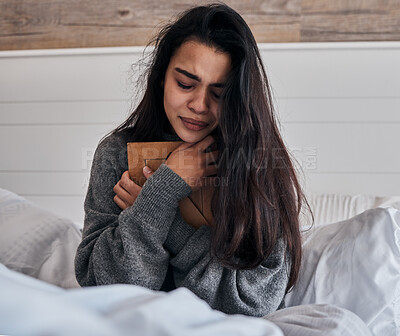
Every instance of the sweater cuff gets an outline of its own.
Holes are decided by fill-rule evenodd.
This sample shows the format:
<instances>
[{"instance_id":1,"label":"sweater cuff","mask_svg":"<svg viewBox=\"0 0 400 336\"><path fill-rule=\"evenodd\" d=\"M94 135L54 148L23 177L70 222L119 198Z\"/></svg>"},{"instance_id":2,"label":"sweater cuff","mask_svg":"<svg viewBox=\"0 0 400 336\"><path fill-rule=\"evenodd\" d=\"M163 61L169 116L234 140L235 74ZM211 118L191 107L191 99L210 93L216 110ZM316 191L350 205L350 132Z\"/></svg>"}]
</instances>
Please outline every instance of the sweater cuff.
<instances>
[{"instance_id":1,"label":"sweater cuff","mask_svg":"<svg viewBox=\"0 0 400 336\"><path fill-rule=\"evenodd\" d=\"M191 194L192 190L190 186L177 174L164 164L162 164L145 183L142 188L133 205L122 212L121 215L129 216L131 212L136 213L141 217L141 219L157 228L160 226L165 226L165 220L167 217L171 217L171 222L178 208L180 200Z\"/></svg>"},{"instance_id":2,"label":"sweater cuff","mask_svg":"<svg viewBox=\"0 0 400 336\"><path fill-rule=\"evenodd\" d=\"M160 197L165 200L172 205L176 205L180 200L188 196L192 193L191 187L177 174L165 164L161 164L160 166L153 174L145 183L142 188L141 194L145 195L149 195L153 197Z\"/></svg>"},{"instance_id":3,"label":"sweater cuff","mask_svg":"<svg viewBox=\"0 0 400 336\"><path fill-rule=\"evenodd\" d=\"M174 256L178 254L183 248L187 242L190 237L198 230L187 223L182 219L180 220L175 220L171 226L166 240L164 245L170 252ZM180 219L182 217L179 215ZM179 211L179 209L176 210Z\"/></svg>"}]
</instances>

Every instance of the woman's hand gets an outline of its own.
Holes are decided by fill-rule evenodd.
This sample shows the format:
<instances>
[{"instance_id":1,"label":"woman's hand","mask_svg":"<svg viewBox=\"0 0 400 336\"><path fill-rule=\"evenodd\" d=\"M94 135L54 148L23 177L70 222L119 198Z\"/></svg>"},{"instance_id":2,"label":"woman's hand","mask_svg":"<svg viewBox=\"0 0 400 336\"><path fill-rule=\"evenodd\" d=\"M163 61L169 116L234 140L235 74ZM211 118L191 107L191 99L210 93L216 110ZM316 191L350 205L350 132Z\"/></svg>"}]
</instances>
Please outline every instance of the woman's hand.
<instances>
[{"instance_id":1,"label":"woman's hand","mask_svg":"<svg viewBox=\"0 0 400 336\"><path fill-rule=\"evenodd\" d=\"M211 176L216 175L217 171L217 167L215 163L218 157L218 151L205 152L205 150L213 144L216 140L211 136L207 136L207 137L195 144L191 144L185 143L179 146L176 150L172 152L165 163L165 164L183 179L191 187L193 191L200 189L203 185L210 185L212 178Z\"/></svg>"},{"instance_id":2,"label":"woman's hand","mask_svg":"<svg viewBox=\"0 0 400 336\"><path fill-rule=\"evenodd\" d=\"M130 179L128 170L122 174L121 178L113 188L113 190L116 194L113 200L122 210L124 210L129 207L132 206L136 199L142 188ZM147 167L143 167L143 173L146 179L147 179L154 173Z\"/></svg>"}]
</instances>

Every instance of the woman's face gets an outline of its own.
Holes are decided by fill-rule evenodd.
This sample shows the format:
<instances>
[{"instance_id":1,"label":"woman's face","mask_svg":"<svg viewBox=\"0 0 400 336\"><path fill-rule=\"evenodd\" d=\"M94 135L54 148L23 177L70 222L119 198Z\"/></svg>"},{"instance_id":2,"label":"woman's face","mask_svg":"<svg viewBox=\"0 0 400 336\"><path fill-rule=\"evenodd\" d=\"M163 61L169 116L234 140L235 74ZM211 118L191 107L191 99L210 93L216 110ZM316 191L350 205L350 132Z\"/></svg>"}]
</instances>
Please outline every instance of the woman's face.
<instances>
[{"instance_id":1,"label":"woman's face","mask_svg":"<svg viewBox=\"0 0 400 336\"><path fill-rule=\"evenodd\" d=\"M196 143L211 133L218 126L219 104L219 98L221 94L231 66L230 56L226 53L219 52L215 49L195 41L189 41L182 44L171 58L170 62L167 69L164 82L164 106L167 117L175 133L184 141L190 143Z\"/></svg>"}]
</instances>

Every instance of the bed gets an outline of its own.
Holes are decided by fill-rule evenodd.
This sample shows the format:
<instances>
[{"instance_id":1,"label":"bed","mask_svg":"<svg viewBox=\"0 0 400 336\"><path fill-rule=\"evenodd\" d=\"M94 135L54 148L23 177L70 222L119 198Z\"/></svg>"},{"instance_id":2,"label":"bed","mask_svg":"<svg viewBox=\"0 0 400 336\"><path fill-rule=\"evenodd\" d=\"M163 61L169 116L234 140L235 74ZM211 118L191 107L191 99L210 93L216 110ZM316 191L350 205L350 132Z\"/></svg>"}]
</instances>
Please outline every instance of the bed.
<instances>
[{"instance_id":1,"label":"bed","mask_svg":"<svg viewBox=\"0 0 400 336\"><path fill-rule=\"evenodd\" d=\"M135 286L117 285L80 289L74 277L73 260L81 235L79 227L72 221L54 214L16 194L0 188L0 290L2 301L0 312L0 333L14 335L81 335L128 335L133 330L138 335L280 335L310 335L310 328L328 335L396 335L400 332L400 208L399 197L393 197L375 207L363 211L363 207L370 207L365 198L353 197L351 211L362 212L348 219L328 224L324 218L335 208L337 216L345 216L350 197L334 195L322 195L311 198L313 207L320 202L326 204L323 212L316 211L316 224L308 230L305 222L303 237L304 256L299 283L286 297L286 308L262 319L236 315L230 316L212 310L192 293L182 288L167 294L152 291Z\"/></svg>"},{"instance_id":2,"label":"bed","mask_svg":"<svg viewBox=\"0 0 400 336\"><path fill-rule=\"evenodd\" d=\"M131 99L131 64L142 54L143 48L84 49L0 52L0 155L4 158L0 163L0 334L19 335L223 335L400 335L400 156L396 155L400 141L400 43L383 43L337 43L260 45L261 53L270 75L283 135L301 171L302 182L315 217L315 222L311 229L309 216L302 217L304 259L298 284L286 297L287 308L263 319L227 315L214 311L188 291L181 289L165 294L125 285L83 289L75 282L73 260L83 224L83 203L93 151L100 138L125 118Z\"/></svg>"}]
</instances>

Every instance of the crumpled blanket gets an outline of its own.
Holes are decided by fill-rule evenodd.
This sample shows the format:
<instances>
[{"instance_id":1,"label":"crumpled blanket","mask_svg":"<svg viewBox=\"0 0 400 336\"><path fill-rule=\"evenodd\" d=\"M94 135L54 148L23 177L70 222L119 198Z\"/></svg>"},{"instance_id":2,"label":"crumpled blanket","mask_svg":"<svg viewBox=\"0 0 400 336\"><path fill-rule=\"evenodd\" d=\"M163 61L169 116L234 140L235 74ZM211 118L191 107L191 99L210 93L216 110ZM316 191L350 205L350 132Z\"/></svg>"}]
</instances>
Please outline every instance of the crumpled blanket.
<instances>
[{"instance_id":1,"label":"crumpled blanket","mask_svg":"<svg viewBox=\"0 0 400 336\"><path fill-rule=\"evenodd\" d=\"M335 306L323 305L311 305L287 308L276 312L264 318L257 318L240 315L228 315L211 309L207 304L185 288L180 288L168 293L152 291L141 287L130 285L114 285L66 290L11 270L0 264L0 334L16 336L20 335L87 336L136 336L181 336L218 336L255 335L281 336L285 335L308 336L366 336L371 335L366 326L355 314Z\"/></svg>"}]
</instances>

